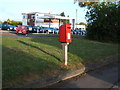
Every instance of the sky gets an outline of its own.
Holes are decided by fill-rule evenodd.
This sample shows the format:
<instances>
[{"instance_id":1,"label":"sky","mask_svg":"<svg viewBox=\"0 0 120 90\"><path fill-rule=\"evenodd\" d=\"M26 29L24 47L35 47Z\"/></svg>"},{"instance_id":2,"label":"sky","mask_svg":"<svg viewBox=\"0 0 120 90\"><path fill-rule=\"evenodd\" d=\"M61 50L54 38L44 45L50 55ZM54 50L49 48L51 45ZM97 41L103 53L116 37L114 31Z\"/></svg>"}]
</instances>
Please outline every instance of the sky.
<instances>
[{"instance_id":1,"label":"sky","mask_svg":"<svg viewBox=\"0 0 120 90\"><path fill-rule=\"evenodd\" d=\"M0 20L3 21L7 20L9 18L10 20L21 21L22 21L22 13L38 12L45 13L59 14L63 12L64 12L66 17L67 16L69 15L69 17L74 18L76 19L76 10L77 8L77 23L83 22L86 23L85 17L86 11L86 9L84 8L80 8L78 5L78 3L74 4L74 0L0 0Z\"/></svg>"}]
</instances>

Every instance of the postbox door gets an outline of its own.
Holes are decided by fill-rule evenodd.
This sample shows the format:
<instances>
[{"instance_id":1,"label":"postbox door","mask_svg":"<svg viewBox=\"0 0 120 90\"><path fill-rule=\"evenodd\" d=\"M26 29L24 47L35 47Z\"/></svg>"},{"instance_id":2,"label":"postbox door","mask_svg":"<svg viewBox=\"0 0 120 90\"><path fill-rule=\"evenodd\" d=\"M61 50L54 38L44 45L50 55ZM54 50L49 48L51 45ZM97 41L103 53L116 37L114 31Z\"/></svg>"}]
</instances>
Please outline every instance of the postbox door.
<instances>
[{"instance_id":1,"label":"postbox door","mask_svg":"<svg viewBox=\"0 0 120 90\"><path fill-rule=\"evenodd\" d=\"M66 24L66 42L69 43L71 42L71 25L70 24Z\"/></svg>"}]
</instances>

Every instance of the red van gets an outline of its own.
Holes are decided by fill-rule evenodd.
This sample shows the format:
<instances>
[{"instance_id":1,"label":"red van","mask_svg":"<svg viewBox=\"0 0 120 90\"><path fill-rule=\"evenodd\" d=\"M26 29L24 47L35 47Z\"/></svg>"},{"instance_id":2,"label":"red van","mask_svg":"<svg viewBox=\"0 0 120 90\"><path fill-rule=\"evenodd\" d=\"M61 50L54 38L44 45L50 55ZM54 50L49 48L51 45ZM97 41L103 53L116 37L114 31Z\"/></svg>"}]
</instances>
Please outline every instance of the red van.
<instances>
[{"instance_id":1,"label":"red van","mask_svg":"<svg viewBox=\"0 0 120 90\"><path fill-rule=\"evenodd\" d=\"M25 26L19 25L16 29L16 34L27 34L27 28Z\"/></svg>"}]
</instances>

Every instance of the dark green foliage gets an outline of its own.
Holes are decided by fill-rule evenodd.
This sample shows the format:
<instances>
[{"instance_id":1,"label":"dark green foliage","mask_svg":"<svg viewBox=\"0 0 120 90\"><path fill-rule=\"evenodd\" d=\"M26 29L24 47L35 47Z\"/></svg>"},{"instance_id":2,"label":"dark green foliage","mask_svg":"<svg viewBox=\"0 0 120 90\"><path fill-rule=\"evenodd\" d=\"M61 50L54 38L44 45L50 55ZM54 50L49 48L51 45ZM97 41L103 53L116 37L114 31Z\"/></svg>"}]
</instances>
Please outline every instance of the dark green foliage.
<instances>
[{"instance_id":1,"label":"dark green foliage","mask_svg":"<svg viewBox=\"0 0 120 90\"><path fill-rule=\"evenodd\" d=\"M65 19L61 19L61 22L63 22L63 24L70 24L70 21ZM65 15L63 11L60 15L61 16L65 17ZM69 17L69 16L70 15L66 16Z\"/></svg>"},{"instance_id":2,"label":"dark green foliage","mask_svg":"<svg viewBox=\"0 0 120 90\"><path fill-rule=\"evenodd\" d=\"M20 21L9 20L11 19L8 20L3 22L3 24L7 24L14 25L22 25L22 22Z\"/></svg>"},{"instance_id":3,"label":"dark green foliage","mask_svg":"<svg viewBox=\"0 0 120 90\"><path fill-rule=\"evenodd\" d=\"M2 21L0 19L0 24L2 24Z\"/></svg>"},{"instance_id":4,"label":"dark green foliage","mask_svg":"<svg viewBox=\"0 0 120 90\"><path fill-rule=\"evenodd\" d=\"M15 21L13 20L9 23L12 25L22 25L22 22L20 21Z\"/></svg>"},{"instance_id":5,"label":"dark green foliage","mask_svg":"<svg viewBox=\"0 0 120 90\"><path fill-rule=\"evenodd\" d=\"M120 2L114 3L116 2L110 2L112 3L108 2L110 3L98 3L92 4L92 7L88 8L88 10L86 14L86 18L88 23L88 27L87 29L88 33L87 34L87 38L94 40L103 41L109 41L116 42L120 42L120 24L119 26L120 20Z\"/></svg>"},{"instance_id":6,"label":"dark green foliage","mask_svg":"<svg viewBox=\"0 0 120 90\"><path fill-rule=\"evenodd\" d=\"M80 22L79 25L83 25L87 26L87 24L83 22Z\"/></svg>"},{"instance_id":7,"label":"dark green foliage","mask_svg":"<svg viewBox=\"0 0 120 90\"><path fill-rule=\"evenodd\" d=\"M79 2L79 6L82 7L87 7L89 9L98 3L96 2Z\"/></svg>"}]
</instances>

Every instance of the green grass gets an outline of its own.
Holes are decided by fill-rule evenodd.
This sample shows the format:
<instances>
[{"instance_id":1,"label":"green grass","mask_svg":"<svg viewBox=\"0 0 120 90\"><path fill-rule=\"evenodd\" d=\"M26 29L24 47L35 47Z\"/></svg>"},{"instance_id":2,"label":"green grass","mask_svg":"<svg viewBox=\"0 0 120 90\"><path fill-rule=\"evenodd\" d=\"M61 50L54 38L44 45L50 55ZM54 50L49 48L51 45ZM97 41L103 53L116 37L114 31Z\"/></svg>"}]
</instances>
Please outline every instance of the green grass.
<instances>
[{"instance_id":1,"label":"green grass","mask_svg":"<svg viewBox=\"0 0 120 90\"><path fill-rule=\"evenodd\" d=\"M12 87L23 84L26 82L30 82L36 80L56 74L62 73L68 70L76 69L80 68L84 63L84 65L94 63L104 59L115 55L119 53L118 50L118 45L105 43L96 42L84 39L78 38L74 38L72 43L70 43L68 52L68 67L64 66L64 62L62 60L62 47L61 43L58 42L58 38L36 37L37 38L21 37L2 37L2 65L3 83L3 87Z\"/></svg>"}]
</instances>

